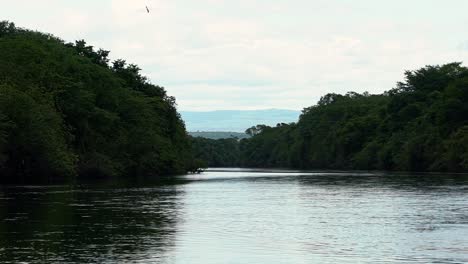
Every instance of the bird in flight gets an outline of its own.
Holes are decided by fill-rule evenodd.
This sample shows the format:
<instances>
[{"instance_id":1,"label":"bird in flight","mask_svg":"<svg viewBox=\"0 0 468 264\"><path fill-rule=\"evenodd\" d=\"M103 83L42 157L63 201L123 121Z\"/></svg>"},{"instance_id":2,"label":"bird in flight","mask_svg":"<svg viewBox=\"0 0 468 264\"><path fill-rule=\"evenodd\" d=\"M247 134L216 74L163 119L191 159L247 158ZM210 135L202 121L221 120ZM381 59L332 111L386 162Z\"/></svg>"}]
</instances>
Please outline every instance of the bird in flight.
<instances>
[{"instance_id":1,"label":"bird in flight","mask_svg":"<svg viewBox=\"0 0 468 264\"><path fill-rule=\"evenodd\" d=\"M150 13L150 11L147 5L146 7L145 5L147 13Z\"/></svg>"}]
</instances>

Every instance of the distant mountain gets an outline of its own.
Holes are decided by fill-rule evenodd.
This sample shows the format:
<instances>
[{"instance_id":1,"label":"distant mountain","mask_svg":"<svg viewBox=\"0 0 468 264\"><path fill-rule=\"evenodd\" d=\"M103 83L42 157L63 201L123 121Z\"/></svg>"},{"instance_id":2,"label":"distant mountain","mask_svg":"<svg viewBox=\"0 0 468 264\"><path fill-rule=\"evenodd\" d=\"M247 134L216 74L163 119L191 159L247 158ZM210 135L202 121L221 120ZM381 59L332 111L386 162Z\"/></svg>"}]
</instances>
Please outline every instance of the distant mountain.
<instances>
[{"instance_id":1,"label":"distant mountain","mask_svg":"<svg viewBox=\"0 0 468 264\"><path fill-rule=\"evenodd\" d=\"M222 131L243 132L248 128L260 124L264 124L270 126L276 126L277 123L286 123L297 122L298 119L301 112L295 110L273 109L267 109L265 110L223 110L202 112L188 111L182 111L180 112L188 130L193 132L198 131Z\"/></svg>"},{"instance_id":2,"label":"distant mountain","mask_svg":"<svg viewBox=\"0 0 468 264\"><path fill-rule=\"evenodd\" d=\"M190 135L194 137L199 137L212 139L216 139L235 138L241 139L245 138L249 138L249 135L246 134L242 132L224 132L214 131L212 132L202 131L200 132L189 132Z\"/></svg>"}]
</instances>

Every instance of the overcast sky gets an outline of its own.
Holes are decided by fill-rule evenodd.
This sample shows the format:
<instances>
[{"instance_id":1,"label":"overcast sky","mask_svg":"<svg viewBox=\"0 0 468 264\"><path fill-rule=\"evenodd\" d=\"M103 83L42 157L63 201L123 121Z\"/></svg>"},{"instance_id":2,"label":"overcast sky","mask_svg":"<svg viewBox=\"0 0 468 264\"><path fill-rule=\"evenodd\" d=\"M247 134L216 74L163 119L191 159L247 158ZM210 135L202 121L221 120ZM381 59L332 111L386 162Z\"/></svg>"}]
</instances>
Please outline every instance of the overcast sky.
<instances>
[{"instance_id":1,"label":"overcast sky","mask_svg":"<svg viewBox=\"0 0 468 264\"><path fill-rule=\"evenodd\" d=\"M7 0L0 0L0 20L10 20L19 26L51 33L67 41L85 39L90 45L110 50L112 59L122 58L139 65L153 83L164 86L170 95L176 96L180 110L253 109L277 108L300 109L315 104L321 95L331 92L344 93L348 91L379 93L392 88L398 80L402 80L404 70L417 68L430 64L441 64L456 61L468 61L468 0L462 0L233 0ZM145 10L145 4L152 10L148 15Z\"/></svg>"}]
</instances>

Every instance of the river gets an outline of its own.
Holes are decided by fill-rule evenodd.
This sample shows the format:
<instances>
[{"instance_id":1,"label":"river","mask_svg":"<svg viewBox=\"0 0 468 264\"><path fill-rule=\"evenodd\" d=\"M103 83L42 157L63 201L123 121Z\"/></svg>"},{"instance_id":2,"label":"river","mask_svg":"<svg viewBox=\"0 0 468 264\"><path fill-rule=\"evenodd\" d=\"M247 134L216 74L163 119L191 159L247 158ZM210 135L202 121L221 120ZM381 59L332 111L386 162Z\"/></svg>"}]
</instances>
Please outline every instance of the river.
<instances>
[{"instance_id":1,"label":"river","mask_svg":"<svg viewBox=\"0 0 468 264\"><path fill-rule=\"evenodd\" d=\"M468 175L456 174L424 174L348 172L313 172L280 170L212 169L201 174L180 176L169 182L122 184L96 183L81 184L76 187L62 186L0 186L0 263L181 263L208 264L231 263L235 264L290 263L468 263Z\"/></svg>"}]
</instances>

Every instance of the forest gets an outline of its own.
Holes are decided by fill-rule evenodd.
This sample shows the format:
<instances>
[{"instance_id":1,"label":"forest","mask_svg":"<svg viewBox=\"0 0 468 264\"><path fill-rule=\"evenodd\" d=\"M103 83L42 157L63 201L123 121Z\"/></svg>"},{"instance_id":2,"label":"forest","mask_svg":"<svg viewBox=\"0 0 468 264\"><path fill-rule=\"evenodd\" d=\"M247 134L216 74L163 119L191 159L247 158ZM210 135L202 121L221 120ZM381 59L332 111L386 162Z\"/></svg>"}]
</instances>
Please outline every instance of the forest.
<instances>
[{"instance_id":1,"label":"forest","mask_svg":"<svg viewBox=\"0 0 468 264\"><path fill-rule=\"evenodd\" d=\"M182 120L176 108L175 98L167 95L164 88L153 84L141 74L138 66L121 59L110 62L108 50L94 48L82 40L70 44L52 35L19 28L12 23L4 21L0 23L0 182L53 182L72 181L81 177L135 177L168 175L188 172L194 164L189 138Z\"/></svg>"},{"instance_id":2,"label":"forest","mask_svg":"<svg viewBox=\"0 0 468 264\"><path fill-rule=\"evenodd\" d=\"M195 156L207 161L209 166L215 166L226 157L234 156L238 163L233 166L254 167L272 167L306 169L422 171L439 171L462 172L468 171L468 69L460 63L450 63L444 65L428 66L412 71L406 71L404 81L396 83L396 87L382 94L374 94L349 92L343 95L331 93L322 97L315 106L304 108L298 122L287 124L281 123L274 127L259 125L247 129L246 133L253 137L237 141L237 147L227 147L217 140L199 140L194 151L222 146L223 151L204 152ZM221 166L227 166L231 163L222 163Z\"/></svg>"},{"instance_id":3,"label":"forest","mask_svg":"<svg viewBox=\"0 0 468 264\"><path fill-rule=\"evenodd\" d=\"M468 69L460 63L430 66L405 73L405 79L394 88L382 94L354 93L325 95L315 105L305 108L296 123L280 123L273 127L260 125L247 129L248 138L209 139L189 136L177 108L175 98L168 95L164 88L153 84L142 74L139 67L122 59L110 61L109 51L95 48L83 40L67 43L52 35L16 27L13 23L2 21L0 25L0 182L67 182L82 178L126 177L131 178L179 174L198 171L199 167L275 167L305 169L435 171L468 172Z\"/></svg>"},{"instance_id":4,"label":"forest","mask_svg":"<svg viewBox=\"0 0 468 264\"><path fill-rule=\"evenodd\" d=\"M200 167L240 167L240 150L239 145L238 138L230 138L214 139L199 137L192 137L192 142L193 154L200 163Z\"/></svg>"}]
</instances>

